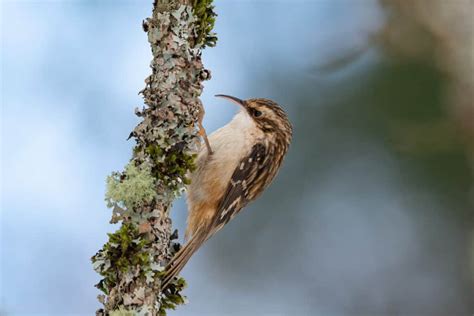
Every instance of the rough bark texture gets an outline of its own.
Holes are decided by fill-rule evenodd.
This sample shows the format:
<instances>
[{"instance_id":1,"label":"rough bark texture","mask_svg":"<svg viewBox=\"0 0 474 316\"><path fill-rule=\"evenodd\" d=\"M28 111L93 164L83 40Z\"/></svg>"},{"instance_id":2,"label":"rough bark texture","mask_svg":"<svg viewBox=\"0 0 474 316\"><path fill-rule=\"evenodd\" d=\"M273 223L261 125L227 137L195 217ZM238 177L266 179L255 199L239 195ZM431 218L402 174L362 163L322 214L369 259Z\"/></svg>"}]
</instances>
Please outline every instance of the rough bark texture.
<instances>
[{"instance_id":1,"label":"rough bark texture","mask_svg":"<svg viewBox=\"0 0 474 316\"><path fill-rule=\"evenodd\" d=\"M145 80L146 86L141 92L146 106L135 111L142 120L129 136L136 141L132 159L123 172L114 172L107 180L106 202L113 210L112 223L122 222L122 227L117 231L109 235L109 240L97 254L92 257L94 269L104 277L96 286L105 293L98 297L104 307L97 311L97 315L165 315L167 310L185 302L185 298L180 293L186 284L183 278L178 279L162 293L160 286L160 279L164 267L179 246L172 241L178 234L173 233L169 212L173 200L183 192L188 181L186 174L194 169L194 154L200 145L195 125L204 112L199 97L202 91L202 81L210 78L210 73L202 66L201 51L204 46L214 46L216 38L211 31L215 15L212 11L211 0L182 1L174 0L156 0L153 5L153 14L143 22L143 30L147 32L153 55L151 63L152 74Z\"/></svg>"}]
</instances>

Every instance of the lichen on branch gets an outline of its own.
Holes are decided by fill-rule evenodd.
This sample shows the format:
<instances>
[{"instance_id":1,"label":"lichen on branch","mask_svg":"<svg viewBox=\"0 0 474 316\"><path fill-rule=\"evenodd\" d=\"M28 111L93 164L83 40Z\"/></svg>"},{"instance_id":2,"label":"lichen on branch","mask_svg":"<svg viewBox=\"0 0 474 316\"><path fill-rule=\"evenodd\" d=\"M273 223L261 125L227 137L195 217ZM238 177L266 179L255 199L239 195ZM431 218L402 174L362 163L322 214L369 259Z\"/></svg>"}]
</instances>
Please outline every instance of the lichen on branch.
<instances>
[{"instance_id":1,"label":"lichen on branch","mask_svg":"<svg viewBox=\"0 0 474 316\"><path fill-rule=\"evenodd\" d=\"M133 163L129 163L125 168L125 172L123 173L114 172L106 179L107 186L106 195L106 199L108 207L119 206L131 210L141 207L153 201L157 194L154 188L155 179L151 173L151 169L149 165L143 165L137 166Z\"/></svg>"},{"instance_id":2,"label":"lichen on branch","mask_svg":"<svg viewBox=\"0 0 474 316\"><path fill-rule=\"evenodd\" d=\"M214 11L214 7L212 4L213 0L193 0L193 4L194 14L196 18L197 30L197 41L203 48L207 46L212 47L216 46L217 38L216 34L212 31L214 27L215 19L217 15Z\"/></svg>"},{"instance_id":3,"label":"lichen on branch","mask_svg":"<svg viewBox=\"0 0 474 316\"><path fill-rule=\"evenodd\" d=\"M180 1L176 0L154 0L153 16L143 21L143 29L147 32L153 55L151 63L152 74L145 79L145 87L141 92L146 106L134 111L142 120L129 135L136 141L131 160L122 172L113 172L107 179L106 203L112 210L112 223L122 223L116 232L109 234L107 243L92 257L93 267L103 277L96 286L103 292L98 299L105 306L97 311L97 315L166 315L166 311L186 302L181 292L187 284L179 277L162 292L161 277L166 264L180 246L172 240L177 239L177 232L172 232L169 213L173 200L181 195L189 181L188 174L196 168L194 162L200 143L195 125L204 112L199 97L203 90L202 81L210 79L210 72L203 67L201 60L201 48L215 45L216 38L212 30L215 17L211 0Z\"/></svg>"}]
</instances>

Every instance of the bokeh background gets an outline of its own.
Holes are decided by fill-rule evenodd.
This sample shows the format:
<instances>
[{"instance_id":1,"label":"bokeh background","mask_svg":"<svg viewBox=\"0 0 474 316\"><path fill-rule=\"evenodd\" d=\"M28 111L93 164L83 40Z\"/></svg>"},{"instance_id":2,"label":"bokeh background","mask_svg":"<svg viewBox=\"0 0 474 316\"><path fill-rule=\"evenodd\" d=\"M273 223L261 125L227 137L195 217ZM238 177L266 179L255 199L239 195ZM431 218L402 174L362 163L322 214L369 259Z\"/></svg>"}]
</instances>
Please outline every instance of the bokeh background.
<instances>
[{"instance_id":1,"label":"bokeh background","mask_svg":"<svg viewBox=\"0 0 474 316\"><path fill-rule=\"evenodd\" d=\"M206 109L205 125L210 132L227 123L237 109L212 95L222 92L243 98L268 97L285 106L294 125L294 141L281 173L263 196L244 211L196 254L183 272L190 286L186 291L190 303L169 315L472 315L474 311L474 233L472 181L473 99L473 0L412 0L216 1L218 45L203 52L204 63L212 72L212 80L206 82L202 98ZM134 107L143 105L138 93L143 87L152 55L140 22L151 13L151 1L2 1L1 10L1 234L0 315L93 315L98 306L94 285L99 279L89 260L116 228L108 223L111 214L103 201L105 178L112 170L121 170L130 157L133 144L125 139L139 120L133 114ZM173 220L181 232L185 226L186 206L183 198L174 205Z\"/></svg>"}]
</instances>

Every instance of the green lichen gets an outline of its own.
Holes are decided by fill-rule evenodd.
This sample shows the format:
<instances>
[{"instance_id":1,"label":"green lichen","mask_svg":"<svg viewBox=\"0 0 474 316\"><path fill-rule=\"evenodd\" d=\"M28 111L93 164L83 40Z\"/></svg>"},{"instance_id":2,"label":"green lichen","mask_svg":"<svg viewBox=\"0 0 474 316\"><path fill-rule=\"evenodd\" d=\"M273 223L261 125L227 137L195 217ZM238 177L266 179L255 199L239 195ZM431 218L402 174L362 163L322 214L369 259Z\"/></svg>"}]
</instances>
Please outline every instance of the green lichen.
<instances>
[{"instance_id":1,"label":"green lichen","mask_svg":"<svg viewBox=\"0 0 474 316\"><path fill-rule=\"evenodd\" d=\"M150 260L149 254L151 242L143 237L139 232L138 228L133 223L124 223L118 231L108 234L109 240L97 254L92 257L94 269L104 278L95 286L109 296L111 289L116 288L119 282L127 275L132 276L136 280L145 280L146 284L158 282L165 272L163 268ZM186 286L186 282L183 278L179 278L169 284L167 288L158 296L159 308L158 315L165 316L168 309L175 309L179 305L186 304L186 297L181 294ZM118 315L141 315L135 310L127 310L122 308L114 311Z\"/></svg>"},{"instance_id":2,"label":"green lichen","mask_svg":"<svg viewBox=\"0 0 474 316\"><path fill-rule=\"evenodd\" d=\"M92 260L95 271L104 277L96 286L106 294L108 294L111 288L115 287L120 278L132 269L139 267L140 270L139 275L145 277L145 273L150 265L150 260L148 250L151 243L149 240L142 238L137 227L131 223L124 223L118 231L108 234L109 240L97 254L92 257Z\"/></svg>"},{"instance_id":3,"label":"green lichen","mask_svg":"<svg viewBox=\"0 0 474 316\"><path fill-rule=\"evenodd\" d=\"M190 184L190 180L187 176L188 172L192 172L196 169L195 160L197 156L196 154L191 154L175 150L166 151L156 145L148 145L144 150L146 154L150 157L154 164L154 166L151 172L152 176L163 181L163 183L173 191L177 191L184 185ZM137 146L136 151L143 150L142 148Z\"/></svg>"},{"instance_id":4,"label":"green lichen","mask_svg":"<svg viewBox=\"0 0 474 316\"><path fill-rule=\"evenodd\" d=\"M180 277L168 285L167 289L163 291L162 295L160 299L160 307L158 311L158 316L166 316L166 310L170 309L175 310L179 305L183 305L187 303L187 298L180 293L187 286L186 282L184 278Z\"/></svg>"},{"instance_id":5,"label":"green lichen","mask_svg":"<svg viewBox=\"0 0 474 316\"><path fill-rule=\"evenodd\" d=\"M217 15L214 11L214 7L212 4L213 0L194 0L193 5L193 12L196 19L197 39L197 44L201 45L202 48L209 47L213 47L216 45L217 39L216 33L212 32L215 23L215 19Z\"/></svg>"},{"instance_id":6,"label":"green lichen","mask_svg":"<svg viewBox=\"0 0 474 316\"><path fill-rule=\"evenodd\" d=\"M105 199L107 201L109 208L117 204L129 210L142 206L147 203L150 203L156 196L155 186L154 184L155 180L151 173L151 168L145 165L137 166L136 167L134 162L130 162L125 168L125 172L123 174L115 172L106 179L107 187Z\"/></svg>"}]
</instances>

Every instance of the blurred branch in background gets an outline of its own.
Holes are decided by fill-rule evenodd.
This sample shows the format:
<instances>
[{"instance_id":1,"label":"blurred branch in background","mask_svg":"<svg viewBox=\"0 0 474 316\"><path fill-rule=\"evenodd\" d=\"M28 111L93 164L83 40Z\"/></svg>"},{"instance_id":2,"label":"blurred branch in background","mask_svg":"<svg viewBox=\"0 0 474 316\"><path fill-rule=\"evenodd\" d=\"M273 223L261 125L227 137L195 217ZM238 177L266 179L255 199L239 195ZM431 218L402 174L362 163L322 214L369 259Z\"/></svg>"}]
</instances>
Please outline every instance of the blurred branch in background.
<instances>
[{"instance_id":1,"label":"blurred branch in background","mask_svg":"<svg viewBox=\"0 0 474 316\"><path fill-rule=\"evenodd\" d=\"M411 1L397 0L380 0L389 13L387 23L379 35L381 41L388 52L408 58L429 61L447 76L447 86L445 99L448 106L446 110L456 123L456 128L447 128L447 124L434 123L429 138L439 134L441 143L443 138L451 139L451 136L442 136L444 130L449 135L455 130L462 133L461 137L468 145L468 150L471 160L471 167L474 171L474 21L472 17L474 13L474 2L470 0L458 0L454 1L438 0L415 0Z\"/></svg>"},{"instance_id":2,"label":"blurred branch in background","mask_svg":"<svg viewBox=\"0 0 474 316\"><path fill-rule=\"evenodd\" d=\"M455 147L461 142L465 145L471 171L474 176L474 18L474 0L458 0L454 1L438 0L415 0L411 1L397 0L380 0L389 13L388 21L385 27L379 34L383 46L389 53L415 60L427 61L439 69L446 77L446 84L444 90L445 110L448 114L446 118L424 124L415 124L412 129L405 129L404 138L411 141L405 143L410 147L419 150L432 150L436 148L444 152ZM471 226L470 264L471 274L471 281L474 280L474 231ZM468 223L472 223L472 211L474 203L474 190L471 179L470 189L467 193L471 211Z\"/></svg>"},{"instance_id":3,"label":"blurred branch in background","mask_svg":"<svg viewBox=\"0 0 474 316\"><path fill-rule=\"evenodd\" d=\"M172 309L186 301L181 292L185 285L184 279L178 278L162 291L160 278L164 267L179 246L171 241L177 238L177 233L172 233L169 211L174 199L181 195L188 180L185 175L194 168L194 153L200 144L195 125L202 119L203 108L199 97L203 90L202 81L210 79L210 72L203 67L201 60L202 47L215 45L216 37L211 31L214 23L211 0L186 1L182 0L154 0L152 17L143 21L143 29L147 32L153 55L151 64L152 74L145 80L146 86L142 93L146 107L135 112L142 120L130 135L136 142L132 159L122 172L114 172L107 180L106 202L113 210L112 223L122 222L120 229L109 235L109 240L92 259L95 270L104 277L96 286L105 293L98 296L105 308L98 311L97 315L165 315L167 309Z\"/></svg>"}]
</instances>

